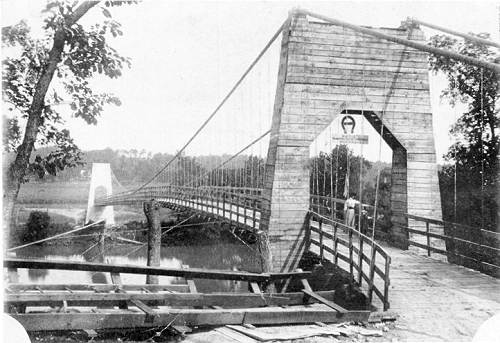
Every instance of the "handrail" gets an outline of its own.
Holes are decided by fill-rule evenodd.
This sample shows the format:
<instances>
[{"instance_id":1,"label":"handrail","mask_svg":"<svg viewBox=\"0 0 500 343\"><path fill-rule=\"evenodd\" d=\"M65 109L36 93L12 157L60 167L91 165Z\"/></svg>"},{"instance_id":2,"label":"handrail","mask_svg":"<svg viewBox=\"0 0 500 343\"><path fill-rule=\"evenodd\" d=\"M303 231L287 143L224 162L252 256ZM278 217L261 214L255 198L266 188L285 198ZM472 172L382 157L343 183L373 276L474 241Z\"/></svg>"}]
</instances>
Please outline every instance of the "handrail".
<instances>
[{"instance_id":1,"label":"handrail","mask_svg":"<svg viewBox=\"0 0 500 343\"><path fill-rule=\"evenodd\" d=\"M430 224L441 225L441 226L450 225L456 227L460 227L468 230L481 231L482 231L500 234L496 232L482 229L477 227L474 227L469 225L458 223L442 220L432 218L424 217L406 213L402 214L409 219L413 219L418 221L429 222Z\"/></svg>"},{"instance_id":2,"label":"handrail","mask_svg":"<svg viewBox=\"0 0 500 343\"><path fill-rule=\"evenodd\" d=\"M390 307L389 298L389 287L390 283L389 274L391 259L388 253L377 243L368 236L358 231L354 228L345 225L322 215L311 210L309 211L308 220L307 246L316 245L319 249L319 255L320 259L326 259L325 251L331 254L330 262L339 267L347 271L357 282L361 286L364 279L368 285L368 298L371 304L373 296L373 292L382 302L385 311ZM324 230L325 225L330 225L334 233L330 233ZM338 263L340 259L348 264L348 268L344 267ZM375 281L379 279L382 279L383 288L380 288ZM347 240L339 237L342 231L349 237ZM363 265L369 266L368 275L363 268ZM346 254L339 246L349 249ZM318 240L312 237L313 232L318 235ZM377 256L382 263L376 264ZM324 240L329 240L328 245Z\"/></svg>"},{"instance_id":3,"label":"handrail","mask_svg":"<svg viewBox=\"0 0 500 343\"><path fill-rule=\"evenodd\" d=\"M465 225L408 214L404 214L406 218L425 224L425 230L420 230L408 227L399 223L393 223L394 226L407 233L408 237L407 241L409 245L417 247L426 250L430 258L432 252L447 256L448 262L475 269L494 276L500 276L500 233L479 229L470 230L472 229ZM445 232L444 234L431 232L431 224L443 228ZM431 243L431 239L436 239L444 242L445 250ZM425 236L425 242L417 242L412 239L416 235Z\"/></svg>"},{"instance_id":4,"label":"handrail","mask_svg":"<svg viewBox=\"0 0 500 343\"><path fill-rule=\"evenodd\" d=\"M180 207L216 216L221 218L247 227L250 229L259 229L260 221L260 211L262 207L261 189L229 187L199 187L167 185L153 186L144 188L134 193L121 193L96 200L96 206L102 206L114 204L149 201L148 200L154 199L168 207Z\"/></svg>"}]
</instances>

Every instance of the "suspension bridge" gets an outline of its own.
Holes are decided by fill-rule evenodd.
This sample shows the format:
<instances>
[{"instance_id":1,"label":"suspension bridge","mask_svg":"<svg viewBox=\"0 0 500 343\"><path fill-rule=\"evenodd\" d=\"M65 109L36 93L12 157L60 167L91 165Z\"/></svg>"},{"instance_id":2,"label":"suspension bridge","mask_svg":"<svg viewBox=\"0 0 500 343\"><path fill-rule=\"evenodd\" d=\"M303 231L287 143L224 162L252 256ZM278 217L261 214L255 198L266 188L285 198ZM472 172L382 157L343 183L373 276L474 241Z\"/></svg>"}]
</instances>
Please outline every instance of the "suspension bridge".
<instances>
[{"instance_id":1,"label":"suspension bridge","mask_svg":"<svg viewBox=\"0 0 500 343\"><path fill-rule=\"evenodd\" d=\"M110 181L94 182L92 188L92 221L102 220L103 211L117 205L156 204L186 215L202 217L211 222L252 232L257 238L262 273L166 269L153 263L147 267L139 267L8 259L3 264L13 272L18 268L65 269L110 272L115 286L77 285L22 285L11 281L5 299L17 312L14 316L29 330L114 328L126 326L158 326L174 323L186 325L279 324L369 320L369 311L347 309L332 301L332 291L313 291L308 282L311 272L298 269L304 253L312 254L321 265L331 265L343 271L366 295L369 304L382 311L392 310L399 313L400 330L410 332L407 337L415 339L469 340L483 321L500 309L499 233L443 221L442 216L430 102L427 59L429 54L453 58L473 65L486 73L499 73L500 66L427 45L420 26L432 25L409 19L398 28L370 29L302 10L293 10L215 109L173 157L141 186L112 193ZM381 171L377 173L374 204L350 203L345 200L354 189L357 199L362 200L366 185L363 172L363 144L355 145L361 156L358 160L346 148L346 165L341 165L342 153L336 142L364 143L370 129L378 133L378 161L383 143L392 150L392 166L390 178L390 211L382 210L378 201ZM218 296L198 293L192 280L198 278L247 281L253 293ZM57 323L52 322L55 314L26 313L26 306L63 304L94 305L102 301L123 311L105 310L83 314L58 313ZM187 280L187 286L121 285L119 273L180 276ZM196 306L195 309L155 310L152 306ZM356 217L353 225L346 225L345 216L351 209ZM301 282L302 292L285 292L296 281ZM361 161L358 176L351 175L354 161ZM391 226L382 228L380 217L389 217ZM138 308L139 312L125 312L129 306ZM474 36L460 35L466 39L476 40ZM486 41L490 45L498 47L497 43Z\"/></svg>"}]
</instances>

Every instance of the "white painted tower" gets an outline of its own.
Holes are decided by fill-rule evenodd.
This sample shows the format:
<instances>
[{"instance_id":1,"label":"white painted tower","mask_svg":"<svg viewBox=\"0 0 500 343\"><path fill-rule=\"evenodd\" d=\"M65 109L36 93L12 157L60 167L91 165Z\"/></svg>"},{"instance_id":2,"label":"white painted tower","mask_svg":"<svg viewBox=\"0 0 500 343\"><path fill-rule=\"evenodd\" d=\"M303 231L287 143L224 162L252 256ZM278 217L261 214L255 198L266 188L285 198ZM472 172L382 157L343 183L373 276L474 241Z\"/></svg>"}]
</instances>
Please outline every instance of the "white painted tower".
<instances>
[{"instance_id":1,"label":"white painted tower","mask_svg":"<svg viewBox=\"0 0 500 343\"><path fill-rule=\"evenodd\" d=\"M86 224L90 221L96 222L105 218L105 226L115 225L114 216L114 210L113 206L95 206L95 202L96 198L108 196L112 195L112 189L111 168L109 163L92 163L92 169L91 180L88 199L88 203L85 221Z\"/></svg>"}]
</instances>

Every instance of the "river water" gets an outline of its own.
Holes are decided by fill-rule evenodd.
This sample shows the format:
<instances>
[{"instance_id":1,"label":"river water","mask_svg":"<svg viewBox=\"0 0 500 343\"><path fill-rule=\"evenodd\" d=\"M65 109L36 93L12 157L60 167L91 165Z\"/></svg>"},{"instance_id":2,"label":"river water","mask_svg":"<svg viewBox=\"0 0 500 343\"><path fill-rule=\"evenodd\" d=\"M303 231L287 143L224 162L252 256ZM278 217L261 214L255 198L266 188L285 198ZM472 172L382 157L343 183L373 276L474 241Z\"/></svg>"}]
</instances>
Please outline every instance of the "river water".
<instances>
[{"instance_id":1,"label":"river water","mask_svg":"<svg viewBox=\"0 0 500 343\"><path fill-rule=\"evenodd\" d=\"M186 266L205 269L259 271L259 262L257 258L255 247L234 243L221 243L213 242L212 244L184 246L169 246L163 245L161 249L161 267L179 268ZM147 247L131 244L105 243L104 247L97 245L92 247L93 243L86 244L78 243L79 244L44 246L33 246L22 249L9 257L37 259L124 264L143 266L147 265L146 254ZM109 273L56 270L18 269L19 283L42 284L112 283ZM195 283L199 292L242 291L247 291L248 284L241 282L218 280L205 280L197 279ZM121 279L123 284L145 284L146 275L122 274ZM185 280L175 277L168 277L160 276L159 280L160 284L184 284Z\"/></svg>"}]
</instances>

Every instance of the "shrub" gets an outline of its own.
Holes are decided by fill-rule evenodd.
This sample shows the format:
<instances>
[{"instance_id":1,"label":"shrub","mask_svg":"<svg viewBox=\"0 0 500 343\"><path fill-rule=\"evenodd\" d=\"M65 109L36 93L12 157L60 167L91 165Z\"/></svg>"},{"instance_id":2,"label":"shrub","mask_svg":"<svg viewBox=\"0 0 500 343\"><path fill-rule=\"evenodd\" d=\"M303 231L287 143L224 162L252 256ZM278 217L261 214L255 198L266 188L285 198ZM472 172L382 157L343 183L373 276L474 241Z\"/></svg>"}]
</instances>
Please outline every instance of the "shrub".
<instances>
[{"instance_id":1,"label":"shrub","mask_svg":"<svg viewBox=\"0 0 500 343\"><path fill-rule=\"evenodd\" d=\"M23 242L30 242L35 241L46 238L48 234L48 230L50 222L50 217L47 212L36 211L32 211L29 216L26 227L23 237Z\"/></svg>"}]
</instances>

